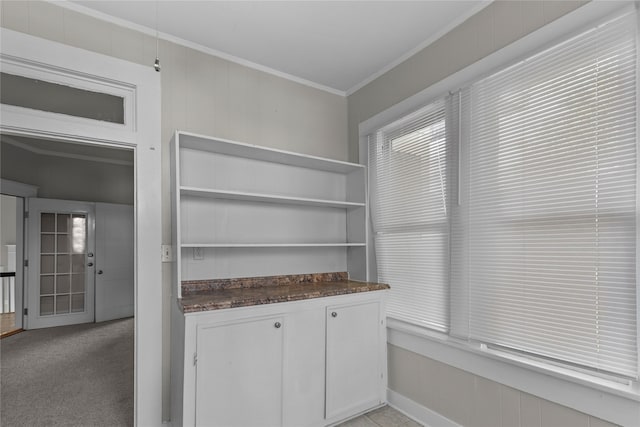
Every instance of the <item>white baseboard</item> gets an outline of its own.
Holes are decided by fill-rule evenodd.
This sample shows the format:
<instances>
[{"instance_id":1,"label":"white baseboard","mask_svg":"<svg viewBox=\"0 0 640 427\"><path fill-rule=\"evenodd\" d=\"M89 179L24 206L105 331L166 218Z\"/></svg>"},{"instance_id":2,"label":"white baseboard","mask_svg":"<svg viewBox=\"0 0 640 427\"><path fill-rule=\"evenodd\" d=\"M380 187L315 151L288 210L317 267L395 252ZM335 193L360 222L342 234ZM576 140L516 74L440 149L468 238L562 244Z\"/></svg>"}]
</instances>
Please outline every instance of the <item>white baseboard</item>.
<instances>
[{"instance_id":1,"label":"white baseboard","mask_svg":"<svg viewBox=\"0 0 640 427\"><path fill-rule=\"evenodd\" d=\"M392 390L387 389L387 395L388 405L401 412L407 416L418 422L426 427L461 427L460 425L432 410L411 400Z\"/></svg>"}]
</instances>

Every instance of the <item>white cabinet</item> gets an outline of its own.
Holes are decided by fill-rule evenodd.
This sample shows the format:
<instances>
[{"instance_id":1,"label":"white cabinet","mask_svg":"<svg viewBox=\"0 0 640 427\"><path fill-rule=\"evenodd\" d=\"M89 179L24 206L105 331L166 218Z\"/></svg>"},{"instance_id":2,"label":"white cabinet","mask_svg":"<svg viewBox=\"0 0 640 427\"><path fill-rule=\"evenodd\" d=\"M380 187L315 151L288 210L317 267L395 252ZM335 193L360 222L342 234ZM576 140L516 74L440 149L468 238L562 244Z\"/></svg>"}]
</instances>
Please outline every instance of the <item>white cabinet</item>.
<instances>
[{"instance_id":1,"label":"white cabinet","mask_svg":"<svg viewBox=\"0 0 640 427\"><path fill-rule=\"evenodd\" d=\"M172 357L172 422L174 426L324 426L333 424L384 403L386 390L386 335L383 314L385 290L299 301L183 314L175 307L172 340L183 345L182 349L174 347Z\"/></svg>"},{"instance_id":2,"label":"white cabinet","mask_svg":"<svg viewBox=\"0 0 640 427\"><path fill-rule=\"evenodd\" d=\"M180 282L186 280L205 280L221 278L266 276L348 271L351 279L366 281L366 173L363 165L316 157L183 132L176 132L172 141L173 243L176 256L175 281L180 296Z\"/></svg>"},{"instance_id":3,"label":"white cabinet","mask_svg":"<svg viewBox=\"0 0 640 427\"><path fill-rule=\"evenodd\" d=\"M201 426L211 425L232 427L261 426L280 426L282 422L283 323L283 316L243 319L219 324L201 324L197 326L196 396L195 424Z\"/></svg>"},{"instance_id":4,"label":"white cabinet","mask_svg":"<svg viewBox=\"0 0 640 427\"><path fill-rule=\"evenodd\" d=\"M379 353L381 326L383 322L379 301L367 301L355 303L328 306L326 312L326 418L339 418L363 411L379 403L381 378Z\"/></svg>"}]
</instances>

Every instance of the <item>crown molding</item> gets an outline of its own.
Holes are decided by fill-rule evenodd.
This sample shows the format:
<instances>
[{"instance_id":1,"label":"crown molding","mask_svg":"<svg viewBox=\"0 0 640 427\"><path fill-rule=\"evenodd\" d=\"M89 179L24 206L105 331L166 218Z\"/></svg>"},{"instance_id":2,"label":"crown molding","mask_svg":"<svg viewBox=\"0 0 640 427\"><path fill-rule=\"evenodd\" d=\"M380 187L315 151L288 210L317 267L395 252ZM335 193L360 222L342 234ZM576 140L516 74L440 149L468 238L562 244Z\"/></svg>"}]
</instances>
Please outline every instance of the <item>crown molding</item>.
<instances>
[{"instance_id":1,"label":"crown molding","mask_svg":"<svg viewBox=\"0 0 640 427\"><path fill-rule=\"evenodd\" d=\"M146 35L166 41L210 55L259 71L269 74L309 87L340 96L346 97L346 92L277 70L221 51L162 32L156 32L156 30L121 18L115 17L87 7L73 3L68 0L44 0L55 5L119 26L142 33Z\"/></svg>"}]
</instances>

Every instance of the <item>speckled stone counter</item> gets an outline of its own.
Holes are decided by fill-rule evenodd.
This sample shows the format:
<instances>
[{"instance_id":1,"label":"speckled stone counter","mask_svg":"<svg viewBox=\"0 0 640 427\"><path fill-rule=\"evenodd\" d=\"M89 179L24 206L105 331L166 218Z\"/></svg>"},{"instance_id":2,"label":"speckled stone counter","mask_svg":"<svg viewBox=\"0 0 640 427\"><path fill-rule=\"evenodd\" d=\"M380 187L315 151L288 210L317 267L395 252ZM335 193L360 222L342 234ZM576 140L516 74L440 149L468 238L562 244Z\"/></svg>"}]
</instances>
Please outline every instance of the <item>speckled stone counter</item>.
<instances>
[{"instance_id":1,"label":"speckled stone counter","mask_svg":"<svg viewBox=\"0 0 640 427\"><path fill-rule=\"evenodd\" d=\"M177 300L181 309L184 313L207 311L228 308L293 301L332 296L389 289L388 285L384 284L354 281L348 280L347 273L330 273L264 277L189 281L182 282L183 299Z\"/></svg>"}]
</instances>

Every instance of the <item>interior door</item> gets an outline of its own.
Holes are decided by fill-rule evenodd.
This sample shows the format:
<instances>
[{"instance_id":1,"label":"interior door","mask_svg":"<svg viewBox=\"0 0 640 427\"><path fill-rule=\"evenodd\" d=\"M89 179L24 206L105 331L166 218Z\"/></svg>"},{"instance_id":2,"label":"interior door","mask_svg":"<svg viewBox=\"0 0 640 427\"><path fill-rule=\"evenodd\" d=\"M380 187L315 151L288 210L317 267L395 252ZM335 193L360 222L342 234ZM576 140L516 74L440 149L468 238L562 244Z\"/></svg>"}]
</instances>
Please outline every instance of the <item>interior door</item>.
<instances>
[{"instance_id":1,"label":"interior door","mask_svg":"<svg viewBox=\"0 0 640 427\"><path fill-rule=\"evenodd\" d=\"M30 329L94 322L94 285L95 219L93 203L36 198L28 198L29 215L27 231L28 253L28 271L27 276L28 310L26 318L26 328Z\"/></svg>"},{"instance_id":2,"label":"interior door","mask_svg":"<svg viewBox=\"0 0 640 427\"><path fill-rule=\"evenodd\" d=\"M96 270L95 281L96 296L95 301L95 318L96 322L134 316L134 208L130 205L95 203L96 231L96 256L95 266Z\"/></svg>"}]
</instances>

